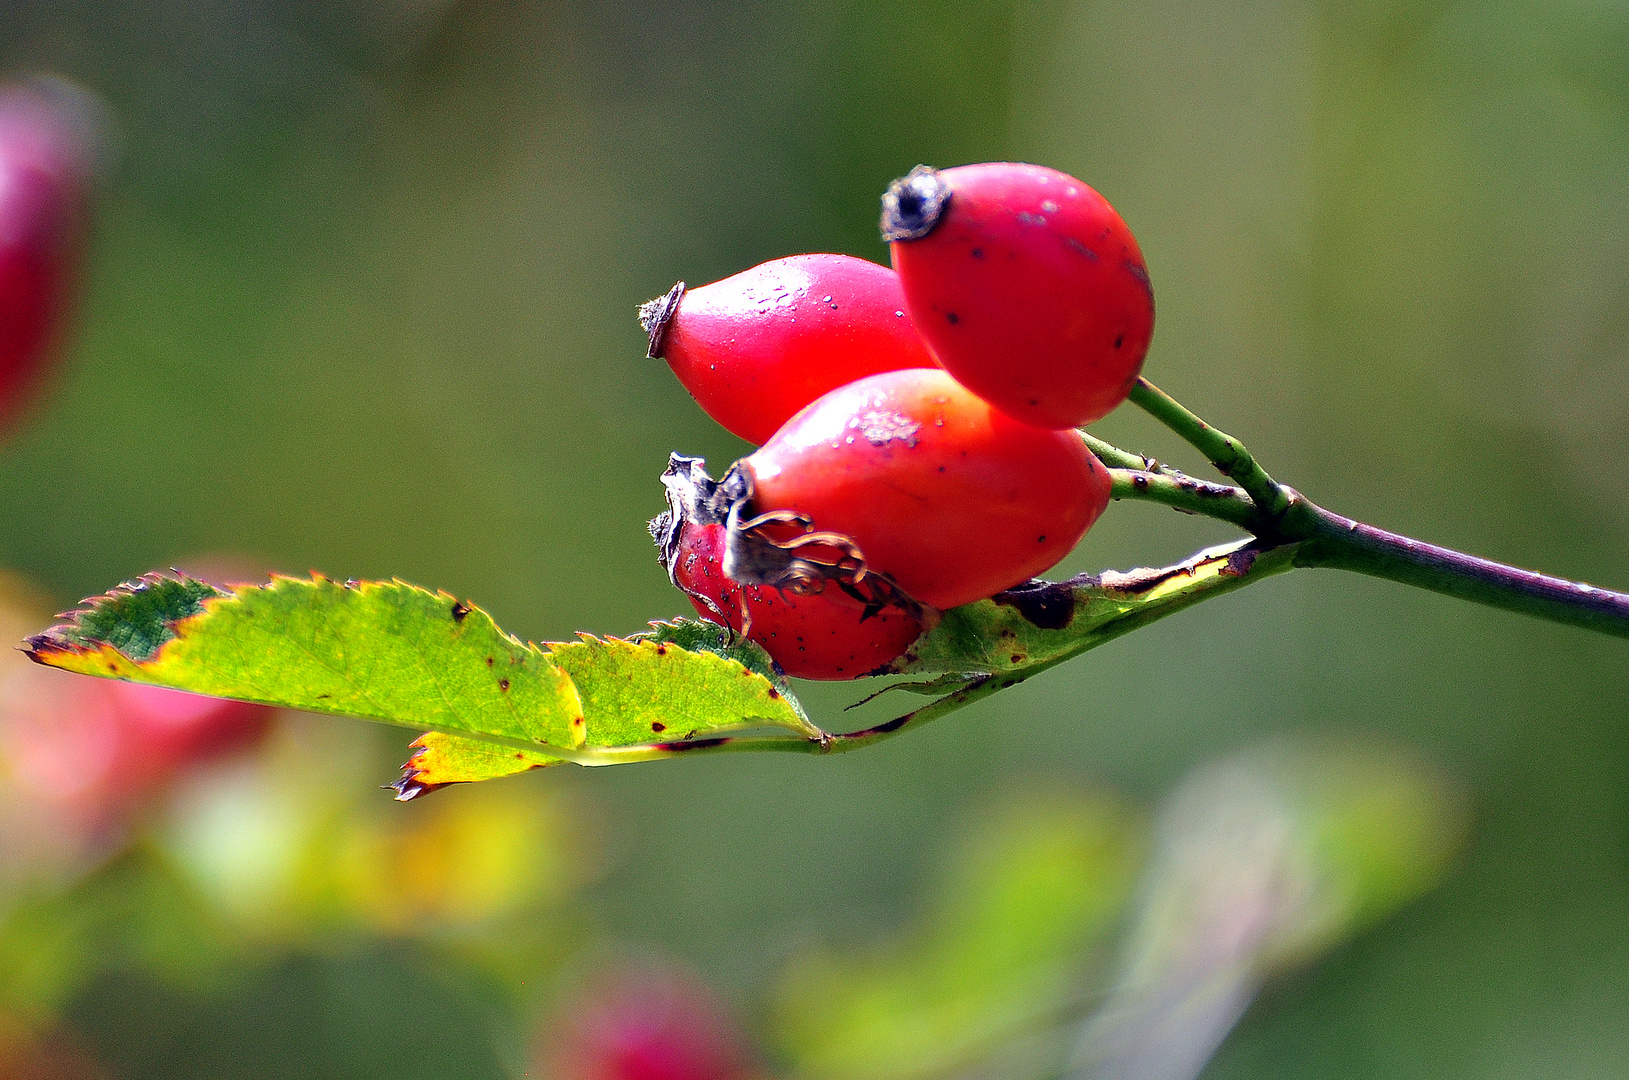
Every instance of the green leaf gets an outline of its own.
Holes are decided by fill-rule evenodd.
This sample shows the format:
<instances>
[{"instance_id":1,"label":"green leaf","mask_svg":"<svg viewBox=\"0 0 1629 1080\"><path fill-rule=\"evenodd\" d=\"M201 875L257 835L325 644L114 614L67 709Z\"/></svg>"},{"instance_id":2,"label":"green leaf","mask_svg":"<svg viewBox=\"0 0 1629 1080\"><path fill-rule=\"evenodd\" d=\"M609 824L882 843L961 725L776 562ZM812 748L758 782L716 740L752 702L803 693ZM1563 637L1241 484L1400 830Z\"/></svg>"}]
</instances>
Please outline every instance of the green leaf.
<instances>
[{"instance_id":1,"label":"green leaf","mask_svg":"<svg viewBox=\"0 0 1629 1080\"><path fill-rule=\"evenodd\" d=\"M1031 582L993 597L946 611L937 626L919 640L893 667L900 673L934 672L1027 674L1069 658L1166 615L1260 578L1292 569L1294 545L1264 549L1256 542L1242 542L1199 553L1185 562L1169 567L1087 575L1062 583Z\"/></svg>"},{"instance_id":2,"label":"green leaf","mask_svg":"<svg viewBox=\"0 0 1629 1080\"><path fill-rule=\"evenodd\" d=\"M484 611L447 595L399 582L353 582L275 577L266 585L220 590L186 578L150 575L85 603L68 621L28 641L31 658L55 667L220 696L455 733L570 749L581 744L581 702L570 679L539 649L502 632Z\"/></svg>"},{"instance_id":3,"label":"green leaf","mask_svg":"<svg viewBox=\"0 0 1629 1080\"><path fill-rule=\"evenodd\" d=\"M539 751L526 750L482 740L429 731L412 742L409 760L402 766L402 776L390 785L397 793L397 801L407 801L446 785L495 779L561 763L565 760Z\"/></svg>"},{"instance_id":4,"label":"green leaf","mask_svg":"<svg viewBox=\"0 0 1629 1080\"><path fill-rule=\"evenodd\" d=\"M584 750L652 744L647 756L662 756L679 752L661 745L763 725L788 728L807 738L819 739L822 733L808 721L763 649L715 624L692 620L653 624L653 632L634 641L589 639L551 646L550 657L570 673L581 694L588 719ZM412 744L414 752L394 786L402 802L447 784L492 779L562 762L555 756L431 731Z\"/></svg>"},{"instance_id":5,"label":"green leaf","mask_svg":"<svg viewBox=\"0 0 1629 1080\"><path fill-rule=\"evenodd\" d=\"M31 659L68 670L250 701L432 729L418 740L396 786L405 799L445 784L483 780L570 760L591 765L649 759L717 745L729 732L768 727L790 731L796 742L822 739L761 649L708 624L686 620L661 624L636 640L583 636L580 641L537 646L503 633L483 610L453 597L403 583L274 577L267 585L220 588L182 576L153 574L86 602L64 622L27 642Z\"/></svg>"},{"instance_id":6,"label":"green leaf","mask_svg":"<svg viewBox=\"0 0 1629 1080\"><path fill-rule=\"evenodd\" d=\"M582 698L589 721L588 742L591 747L614 747L697 738L745 728L768 726L786 728L806 738L820 738L821 732L806 720L797 704L766 678L731 657L704 651L693 652L654 637L636 641L584 637L580 642L551 644L549 657L571 676Z\"/></svg>"}]
</instances>

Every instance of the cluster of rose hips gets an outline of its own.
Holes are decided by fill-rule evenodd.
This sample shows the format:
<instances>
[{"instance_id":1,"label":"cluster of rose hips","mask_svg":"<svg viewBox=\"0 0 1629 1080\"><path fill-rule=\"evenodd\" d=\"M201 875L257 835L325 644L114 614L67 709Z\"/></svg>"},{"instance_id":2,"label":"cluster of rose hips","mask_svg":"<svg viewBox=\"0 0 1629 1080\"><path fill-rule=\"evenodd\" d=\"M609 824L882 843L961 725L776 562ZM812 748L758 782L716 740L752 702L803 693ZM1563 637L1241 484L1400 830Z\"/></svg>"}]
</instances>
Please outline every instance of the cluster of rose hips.
<instances>
[{"instance_id":1,"label":"cluster of rose hips","mask_svg":"<svg viewBox=\"0 0 1629 1080\"><path fill-rule=\"evenodd\" d=\"M714 482L698 459L674 455L663 478L670 510L651 523L665 567L702 616L729 626L764 647L789 675L844 680L876 671L904 652L944 609L990 597L1052 567L1070 551L1107 506L1110 478L1074 428L1101 418L1124 400L1138 377L1153 328L1153 299L1144 260L1132 233L1104 197L1073 176L1035 165L988 162L940 171L921 166L892 184L883 199L882 232L891 247L892 269L845 255L811 254L778 259L693 291L680 284L640 309L653 357L664 358L708 415L760 448Z\"/></svg>"}]
</instances>

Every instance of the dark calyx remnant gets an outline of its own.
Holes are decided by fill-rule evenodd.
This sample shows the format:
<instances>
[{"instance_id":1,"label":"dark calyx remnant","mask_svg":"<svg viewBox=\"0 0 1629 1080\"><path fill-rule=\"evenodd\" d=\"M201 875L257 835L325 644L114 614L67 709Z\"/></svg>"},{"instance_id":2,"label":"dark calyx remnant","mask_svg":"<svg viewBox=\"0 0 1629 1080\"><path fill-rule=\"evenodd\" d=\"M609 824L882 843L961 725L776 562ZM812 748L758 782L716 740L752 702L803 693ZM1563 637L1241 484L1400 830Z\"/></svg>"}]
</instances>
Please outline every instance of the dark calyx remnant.
<instances>
[{"instance_id":1,"label":"dark calyx remnant","mask_svg":"<svg viewBox=\"0 0 1629 1080\"><path fill-rule=\"evenodd\" d=\"M883 196L880 226L882 237L887 242L921 239L930 233L940 220L949 204L951 193L949 186L933 167L918 164L907 176L893 181Z\"/></svg>"},{"instance_id":2,"label":"dark calyx remnant","mask_svg":"<svg viewBox=\"0 0 1629 1080\"><path fill-rule=\"evenodd\" d=\"M653 359L663 358L667 330L686 291L686 283L680 280L666 294L641 304L638 309L638 316L642 327L649 336L647 357Z\"/></svg>"},{"instance_id":3,"label":"dark calyx remnant","mask_svg":"<svg viewBox=\"0 0 1629 1080\"><path fill-rule=\"evenodd\" d=\"M707 474L704 459L673 453L661 478L669 509L650 521L648 527L659 551L659 559L676 588L678 561L686 525L723 525L727 531L721 566L723 573L738 585L768 587L797 594L818 593L830 583L864 605L861 622L890 606L900 607L921 621L932 617L928 609L903 592L888 576L869 569L853 539L842 534L817 530L807 518L791 512L752 513L753 483L750 472L737 464L716 482ZM776 533L787 526L794 533L789 538Z\"/></svg>"}]
</instances>

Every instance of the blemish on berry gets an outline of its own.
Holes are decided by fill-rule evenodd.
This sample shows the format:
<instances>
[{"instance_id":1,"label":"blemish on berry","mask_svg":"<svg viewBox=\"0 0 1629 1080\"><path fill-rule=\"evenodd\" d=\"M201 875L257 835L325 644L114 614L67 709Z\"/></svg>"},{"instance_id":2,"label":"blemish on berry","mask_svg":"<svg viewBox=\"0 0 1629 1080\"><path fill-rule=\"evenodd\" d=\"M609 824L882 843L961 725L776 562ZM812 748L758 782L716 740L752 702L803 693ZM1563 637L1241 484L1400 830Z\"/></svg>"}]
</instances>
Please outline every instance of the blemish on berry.
<instances>
[{"instance_id":1,"label":"blemish on berry","mask_svg":"<svg viewBox=\"0 0 1629 1080\"><path fill-rule=\"evenodd\" d=\"M873 410L861 414L854 423L861 433L873 446L882 446L893 440L900 440L913 448L917 443L916 437L920 425L903 414L884 410Z\"/></svg>"},{"instance_id":2,"label":"blemish on berry","mask_svg":"<svg viewBox=\"0 0 1629 1080\"><path fill-rule=\"evenodd\" d=\"M959 324L959 315L954 312L946 312L946 320L952 325L956 325Z\"/></svg>"}]
</instances>

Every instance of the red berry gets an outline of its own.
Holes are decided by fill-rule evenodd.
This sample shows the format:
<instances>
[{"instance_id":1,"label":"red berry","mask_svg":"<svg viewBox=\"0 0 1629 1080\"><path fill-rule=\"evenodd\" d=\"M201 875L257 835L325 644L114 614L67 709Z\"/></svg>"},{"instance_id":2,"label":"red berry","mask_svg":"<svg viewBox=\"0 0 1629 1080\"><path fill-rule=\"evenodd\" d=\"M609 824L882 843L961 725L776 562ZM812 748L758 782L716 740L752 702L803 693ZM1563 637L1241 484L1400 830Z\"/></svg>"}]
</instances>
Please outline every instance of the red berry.
<instances>
[{"instance_id":1,"label":"red berry","mask_svg":"<svg viewBox=\"0 0 1629 1080\"><path fill-rule=\"evenodd\" d=\"M1035 428L1004 415L939 369L914 369L871 376L827 394L798 414L757 452L737 464L750 485L750 496L730 518L732 546L752 532L746 517L800 515L816 533L838 534L858 549L848 560L887 576L909 597L940 610L988 597L1052 567L1070 551L1107 505L1111 488L1108 474L1075 432ZM727 561L731 576L751 584L772 583L779 578L747 557Z\"/></svg>"},{"instance_id":2,"label":"red berry","mask_svg":"<svg viewBox=\"0 0 1629 1080\"><path fill-rule=\"evenodd\" d=\"M788 675L809 679L830 680L851 679L874 672L902 654L924 631L921 620L901 607L890 605L868 613L867 604L842 592L837 582L818 583L819 592L799 594L766 586L740 586L724 575L721 562L726 544L723 525L687 526L674 569L674 579L703 618L726 624L763 647Z\"/></svg>"},{"instance_id":3,"label":"red berry","mask_svg":"<svg viewBox=\"0 0 1629 1080\"><path fill-rule=\"evenodd\" d=\"M717 485L705 475L700 460L674 455L664 479L670 490L670 512L651 524L671 580L686 593L702 618L727 626L763 647L787 675L816 680L846 680L873 673L900 655L921 635L931 614L888 603L871 603L846 593L837 581L816 580L805 584L806 592L767 586L743 586L726 577L722 564L727 540L722 514L728 503L711 499Z\"/></svg>"},{"instance_id":4,"label":"red berry","mask_svg":"<svg viewBox=\"0 0 1629 1080\"><path fill-rule=\"evenodd\" d=\"M50 354L66 301L82 226L84 193L93 154L88 103L80 92L59 83L44 82L0 89L0 426L18 411Z\"/></svg>"},{"instance_id":5,"label":"red berry","mask_svg":"<svg viewBox=\"0 0 1629 1080\"><path fill-rule=\"evenodd\" d=\"M641 306L641 320L650 335L649 355L666 359L676 375L707 413L728 430L754 444L761 444L797 411L829 390L880 371L935 365L907 315L898 279L890 268L840 254L805 254L774 260L689 292L682 281L663 297Z\"/></svg>"},{"instance_id":6,"label":"red berry","mask_svg":"<svg viewBox=\"0 0 1629 1080\"><path fill-rule=\"evenodd\" d=\"M540 1074L563 1080L744 1080L753 1074L749 1053L733 1021L708 987L695 978L653 963L601 974L571 995L570 1005L542 1033L539 1061Z\"/></svg>"},{"instance_id":7,"label":"red berry","mask_svg":"<svg viewBox=\"0 0 1629 1080\"><path fill-rule=\"evenodd\" d=\"M1099 420L1126 398L1140 371L1153 331L1153 297L1144 258L1129 228L1105 199L1082 181L1053 169L1028 164L986 163L936 171L922 165L891 185L883 201L882 229L903 287L909 314L939 363L967 387L1013 417L1040 427L1063 429Z\"/></svg>"}]
</instances>

